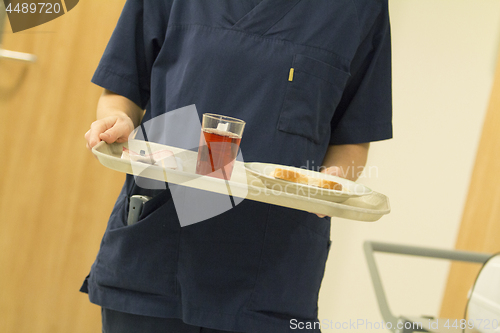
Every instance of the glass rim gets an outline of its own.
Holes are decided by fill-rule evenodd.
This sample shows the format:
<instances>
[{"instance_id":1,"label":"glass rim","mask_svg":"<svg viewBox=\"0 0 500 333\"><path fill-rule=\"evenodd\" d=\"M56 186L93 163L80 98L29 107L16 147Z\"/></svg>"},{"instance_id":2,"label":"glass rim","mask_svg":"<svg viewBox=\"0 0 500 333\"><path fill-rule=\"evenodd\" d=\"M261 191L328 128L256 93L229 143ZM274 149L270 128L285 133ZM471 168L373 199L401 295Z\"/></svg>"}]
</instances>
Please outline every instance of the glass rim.
<instances>
[{"instance_id":1,"label":"glass rim","mask_svg":"<svg viewBox=\"0 0 500 333\"><path fill-rule=\"evenodd\" d=\"M204 113L203 116L204 117L206 116L213 119L217 120L221 120L227 122L242 124L246 124L246 122L240 119L228 116L221 115L217 114L209 113Z\"/></svg>"}]
</instances>

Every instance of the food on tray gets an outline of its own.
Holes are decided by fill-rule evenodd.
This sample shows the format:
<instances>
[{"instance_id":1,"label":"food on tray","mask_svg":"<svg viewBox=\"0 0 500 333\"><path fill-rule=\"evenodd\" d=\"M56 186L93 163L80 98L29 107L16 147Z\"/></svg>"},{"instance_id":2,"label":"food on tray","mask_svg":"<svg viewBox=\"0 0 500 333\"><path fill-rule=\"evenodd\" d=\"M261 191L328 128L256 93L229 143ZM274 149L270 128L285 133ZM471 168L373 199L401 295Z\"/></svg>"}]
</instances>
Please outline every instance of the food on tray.
<instances>
[{"instance_id":1,"label":"food on tray","mask_svg":"<svg viewBox=\"0 0 500 333\"><path fill-rule=\"evenodd\" d=\"M341 191L343 190L342 185L339 183L332 181L315 177L311 177L295 171L289 169L277 168L271 173L271 177L284 180L306 185L314 186L327 189Z\"/></svg>"},{"instance_id":2,"label":"food on tray","mask_svg":"<svg viewBox=\"0 0 500 333\"><path fill-rule=\"evenodd\" d=\"M142 150L138 153L124 147L123 148L121 158L133 161L145 163L153 165L164 166L162 167L173 169L177 169L178 167L176 160L173 153L169 150L165 149L161 150L148 154L146 154L145 150Z\"/></svg>"}]
</instances>

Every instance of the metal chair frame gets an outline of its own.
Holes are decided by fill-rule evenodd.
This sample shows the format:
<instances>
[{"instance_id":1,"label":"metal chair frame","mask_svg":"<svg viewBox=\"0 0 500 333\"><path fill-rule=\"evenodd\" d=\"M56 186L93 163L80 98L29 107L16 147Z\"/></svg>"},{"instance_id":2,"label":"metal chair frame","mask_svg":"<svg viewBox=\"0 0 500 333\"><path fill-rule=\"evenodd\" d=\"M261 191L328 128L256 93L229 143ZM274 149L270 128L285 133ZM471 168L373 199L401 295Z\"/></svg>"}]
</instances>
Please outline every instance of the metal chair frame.
<instances>
[{"instance_id":1,"label":"metal chair frame","mask_svg":"<svg viewBox=\"0 0 500 333\"><path fill-rule=\"evenodd\" d=\"M372 241L365 241L363 246L365 255L380 311L385 322L392 324L391 331L397 333L404 333L417 331L414 329L398 329L398 323L403 323L403 328L409 317L404 316L396 317L390 310L376 263L374 256L374 252L390 253L416 256L449 260L484 264L493 254L489 254L469 251L453 250L447 250L432 248L421 247ZM425 332L434 332L425 327L420 331Z\"/></svg>"}]
</instances>

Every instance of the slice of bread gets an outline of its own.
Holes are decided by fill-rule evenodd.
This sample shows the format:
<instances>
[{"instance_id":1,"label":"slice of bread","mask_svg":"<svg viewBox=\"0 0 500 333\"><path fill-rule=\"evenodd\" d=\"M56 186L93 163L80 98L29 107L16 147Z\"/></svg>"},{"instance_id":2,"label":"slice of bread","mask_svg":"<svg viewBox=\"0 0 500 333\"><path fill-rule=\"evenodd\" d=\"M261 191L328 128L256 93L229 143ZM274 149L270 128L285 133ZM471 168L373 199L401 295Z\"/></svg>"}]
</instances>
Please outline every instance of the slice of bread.
<instances>
[{"instance_id":1,"label":"slice of bread","mask_svg":"<svg viewBox=\"0 0 500 333\"><path fill-rule=\"evenodd\" d=\"M342 191L342 185L336 182L315 177L310 177L299 172L288 169L278 168L277 166L270 176L275 178L293 182L306 185L314 186L327 189L333 190Z\"/></svg>"}]
</instances>

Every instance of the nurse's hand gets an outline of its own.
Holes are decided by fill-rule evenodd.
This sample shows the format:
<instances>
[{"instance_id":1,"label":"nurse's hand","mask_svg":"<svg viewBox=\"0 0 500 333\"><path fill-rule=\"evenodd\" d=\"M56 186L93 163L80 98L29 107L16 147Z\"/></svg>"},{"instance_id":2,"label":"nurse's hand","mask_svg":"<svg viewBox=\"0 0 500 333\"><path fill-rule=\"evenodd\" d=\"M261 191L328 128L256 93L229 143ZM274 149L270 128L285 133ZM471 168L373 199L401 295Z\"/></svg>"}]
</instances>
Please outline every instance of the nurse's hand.
<instances>
[{"instance_id":1,"label":"nurse's hand","mask_svg":"<svg viewBox=\"0 0 500 333\"><path fill-rule=\"evenodd\" d=\"M335 176L345 178L355 182L366 164L370 143L360 143L358 144L330 145L325 155L322 165L330 167L324 168L321 172ZM325 217L325 215L317 214L320 217Z\"/></svg>"},{"instance_id":2,"label":"nurse's hand","mask_svg":"<svg viewBox=\"0 0 500 333\"><path fill-rule=\"evenodd\" d=\"M115 142L126 142L129 136L135 128L139 125L144 114L144 110L127 98L109 90L105 89L100 97L97 108L96 116L97 120L92 123L89 131L85 132L86 147L90 150L102 140L109 144Z\"/></svg>"},{"instance_id":3,"label":"nurse's hand","mask_svg":"<svg viewBox=\"0 0 500 333\"><path fill-rule=\"evenodd\" d=\"M325 173L331 175L339 177L343 177L342 170L340 167L336 166L331 166L333 167L326 168L322 170L321 169L321 173ZM315 214L319 217L322 218L327 216L328 215L319 214Z\"/></svg>"},{"instance_id":4,"label":"nurse's hand","mask_svg":"<svg viewBox=\"0 0 500 333\"><path fill-rule=\"evenodd\" d=\"M95 121L91 124L91 128L85 134L85 138L87 142L86 147L90 150L101 141L104 141L109 144L115 142L127 142L130 134L134 129L134 125L130 117L123 115L111 115Z\"/></svg>"}]
</instances>

